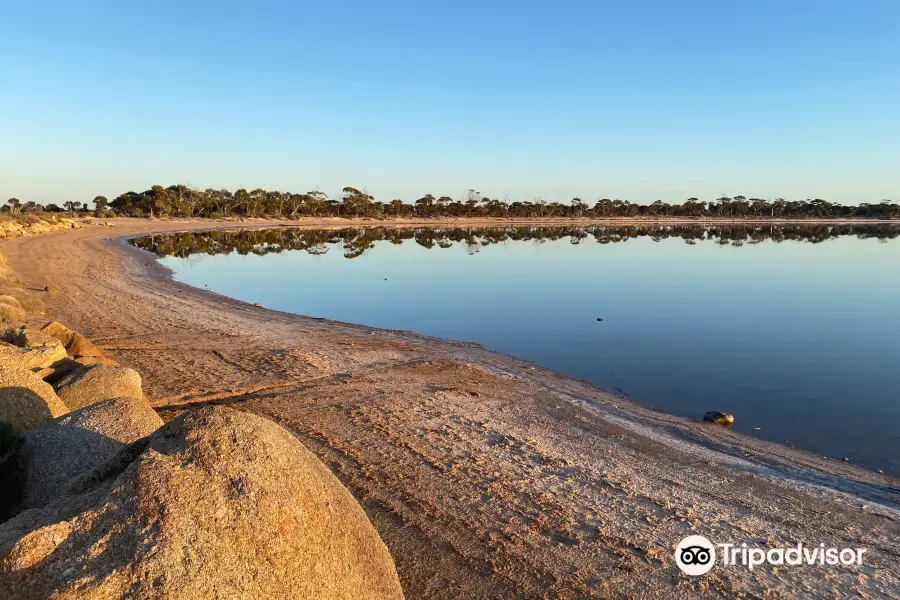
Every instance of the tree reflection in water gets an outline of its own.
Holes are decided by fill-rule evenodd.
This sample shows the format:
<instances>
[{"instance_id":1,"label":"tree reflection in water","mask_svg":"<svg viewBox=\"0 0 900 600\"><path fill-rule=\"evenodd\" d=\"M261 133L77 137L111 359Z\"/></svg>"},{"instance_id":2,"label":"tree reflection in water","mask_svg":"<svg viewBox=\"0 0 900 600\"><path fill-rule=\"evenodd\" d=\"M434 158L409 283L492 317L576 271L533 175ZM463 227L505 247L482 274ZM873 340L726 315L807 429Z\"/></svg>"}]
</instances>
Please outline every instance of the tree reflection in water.
<instances>
[{"instance_id":1,"label":"tree reflection in water","mask_svg":"<svg viewBox=\"0 0 900 600\"><path fill-rule=\"evenodd\" d=\"M410 240L427 249L446 249L458 244L463 244L470 255L490 245L512 241L531 241L535 243L566 239L572 244L588 243L591 239L600 244L619 243L641 237L649 237L655 242L677 237L692 245L703 242L735 246L771 241L777 243L788 241L819 243L846 235L862 239L874 238L884 241L900 237L900 226L886 224L818 225L791 224L765 225L740 224L712 226L679 225L665 226L543 226L455 228L428 227L412 228L372 227L366 228L320 229L290 228L227 230L149 235L132 240L132 244L161 256L171 255L184 258L196 254L214 255L231 253L263 255L291 250L302 250L315 255L325 254L333 245L340 244L347 259L356 258L375 248L377 242L383 241L398 245Z\"/></svg>"}]
</instances>

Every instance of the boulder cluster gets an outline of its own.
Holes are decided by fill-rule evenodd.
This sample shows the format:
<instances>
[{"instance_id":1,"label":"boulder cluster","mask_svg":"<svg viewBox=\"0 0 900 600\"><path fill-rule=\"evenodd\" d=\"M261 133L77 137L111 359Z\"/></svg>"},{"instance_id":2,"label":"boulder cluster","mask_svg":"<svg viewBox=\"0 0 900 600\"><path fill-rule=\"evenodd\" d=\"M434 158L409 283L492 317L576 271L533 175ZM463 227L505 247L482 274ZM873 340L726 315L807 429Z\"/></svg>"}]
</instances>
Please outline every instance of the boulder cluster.
<instances>
[{"instance_id":1,"label":"boulder cluster","mask_svg":"<svg viewBox=\"0 0 900 600\"><path fill-rule=\"evenodd\" d=\"M118 364L85 337L54 321L36 329L15 324L0 335L0 593L3 599L224 598L386 599L403 598L392 558L358 503L335 476L287 430L262 417L222 407L208 407L186 412L165 425L143 393L140 373Z\"/></svg>"},{"instance_id":2,"label":"boulder cluster","mask_svg":"<svg viewBox=\"0 0 900 600\"><path fill-rule=\"evenodd\" d=\"M82 223L78 220L66 217L51 217L43 218L33 215L26 215L25 218L19 220L13 219L3 219L0 223L0 239L15 238L30 235L37 235L65 229L78 228L82 228Z\"/></svg>"}]
</instances>

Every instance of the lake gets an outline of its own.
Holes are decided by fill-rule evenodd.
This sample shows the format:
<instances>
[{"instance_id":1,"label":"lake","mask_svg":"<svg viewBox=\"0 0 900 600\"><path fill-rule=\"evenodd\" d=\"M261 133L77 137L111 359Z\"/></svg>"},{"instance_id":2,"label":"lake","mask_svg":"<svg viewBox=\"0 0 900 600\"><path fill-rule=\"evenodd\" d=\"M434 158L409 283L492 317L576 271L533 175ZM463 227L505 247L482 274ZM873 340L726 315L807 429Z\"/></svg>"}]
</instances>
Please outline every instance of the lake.
<instances>
[{"instance_id":1,"label":"lake","mask_svg":"<svg viewBox=\"0 0 900 600\"><path fill-rule=\"evenodd\" d=\"M734 413L736 430L900 476L900 228L881 224L848 226L610 227L435 229L254 230L156 235L135 240L134 244L157 253L178 281L281 311L480 343L491 349L518 356L685 417L700 418L708 409Z\"/></svg>"}]
</instances>

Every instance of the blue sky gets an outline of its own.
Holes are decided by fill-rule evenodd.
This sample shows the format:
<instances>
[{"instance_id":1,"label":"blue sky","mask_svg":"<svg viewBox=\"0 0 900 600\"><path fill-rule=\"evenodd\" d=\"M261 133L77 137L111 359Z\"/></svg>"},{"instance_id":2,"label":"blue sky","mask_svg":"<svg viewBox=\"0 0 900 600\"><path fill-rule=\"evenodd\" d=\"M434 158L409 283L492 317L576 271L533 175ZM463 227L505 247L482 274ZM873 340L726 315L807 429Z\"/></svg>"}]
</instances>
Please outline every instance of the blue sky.
<instances>
[{"instance_id":1,"label":"blue sky","mask_svg":"<svg viewBox=\"0 0 900 600\"><path fill-rule=\"evenodd\" d=\"M796 198L819 197L846 203L900 199L900 1L791 0L746 2L649 0L625 2L327 2L45 2L0 2L0 196L57 203L182 182L198 187L266 187L299 192L317 188L336 196L345 184L367 189L380 200L417 198L427 193L461 196L472 187L493 198L567 200L573 197L679 201L692 195L710 199L721 194Z\"/></svg>"}]
</instances>

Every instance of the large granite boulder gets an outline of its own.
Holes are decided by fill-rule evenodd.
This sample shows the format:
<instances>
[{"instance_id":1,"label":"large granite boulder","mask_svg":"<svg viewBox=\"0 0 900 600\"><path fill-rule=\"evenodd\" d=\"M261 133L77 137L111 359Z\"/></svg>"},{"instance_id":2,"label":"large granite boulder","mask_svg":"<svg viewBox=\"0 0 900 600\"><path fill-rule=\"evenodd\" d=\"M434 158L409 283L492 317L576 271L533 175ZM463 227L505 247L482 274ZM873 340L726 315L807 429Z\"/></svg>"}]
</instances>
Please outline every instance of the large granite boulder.
<instances>
[{"instance_id":1,"label":"large granite boulder","mask_svg":"<svg viewBox=\"0 0 900 600\"><path fill-rule=\"evenodd\" d=\"M0 284L17 285L21 283L20 279L13 269L9 265L8 259L0 252ZM2 226L0 226L0 239L4 239L5 237Z\"/></svg>"},{"instance_id":2,"label":"large granite boulder","mask_svg":"<svg viewBox=\"0 0 900 600\"><path fill-rule=\"evenodd\" d=\"M4 322L9 323L22 320L27 314L20 302L15 297L7 295L0 295L0 313L2 313L4 317Z\"/></svg>"},{"instance_id":3,"label":"large granite boulder","mask_svg":"<svg viewBox=\"0 0 900 600\"><path fill-rule=\"evenodd\" d=\"M41 332L22 327L23 328L9 328L0 337L0 365L35 371L39 371L50 367L67 356L65 349L59 341Z\"/></svg>"},{"instance_id":4,"label":"large granite boulder","mask_svg":"<svg viewBox=\"0 0 900 600\"><path fill-rule=\"evenodd\" d=\"M33 292L28 291L18 286L6 285L0 284L0 295L4 295L12 297L19 302L23 309L28 314L43 314L46 310L43 302L39 296Z\"/></svg>"},{"instance_id":5,"label":"large granite boulder","mask_svg":"<svg viewBox=\"0 0 900 600\"><path fill-rule=\"evenodd\" d=\"M16 273L6 263L5 258L0 260L0 283L7 284L11 284L15 285L20 283L20 280Z\"/></svg>"},{"instance_id":6,"label":"large granite boulder","mask_svg":"<svg viewBox=\"0 0 900 600\"><path fill-rule=\"evenodd\" d=\"M43 381L36 375L28 370L7 367L0 361L0 422L8 423L21 432L48 422L68 412L66 405L59 398L51 386Z\"/></svg>"},{"instance_id":7,"label":"large granite boulder","mask_svg":"<svg viewBox=\"0 0 900 600\"><path fill-rule=\"evenodd\" d=\"M44 346L63 347L62 343L53 337L39 330L24 326L7 328L0 337L1 341L25 348Z\"/></svg>"},{"instance_id":8,"label":"large granite boulder","mask_svg":"<svg viewBox=\"0 0 900 600\"><path fill-rule=\"evenodd\" d=\"M27 510L0 526L0 597L15 600L54 598L83 599L145 598L179 600L203 598L248 598L378 600L403 598L391 556L358 504L328 469L289 432L261 417L220 407L209 407L183 414L147 438L130 445L102 468L82 477L71 494L41 509Z\"/></svg>"},{"instance_id":9,"label":"large granite boulder","mask_svg":"<svg viewBox=\"0 0 900 600\"><path fill-rule=\"evenodd\" d=\"M105 400L68 413L40 427L30 430L23 435L19 455L24 473L21 496L22 508L41 507L63 495L67 483L75 476L102 465L126 446L156 431L163 423L155 411L142 399L124 397Z\"/></svg>"},{"instance_id":10,"label":"large granite boulder","mask_svg":"<svg viewBox=\"0 0 900 600\"><path fill-rule=\"evenodd\" d=\"M55 363L50 367L36 372L40 377L50 384L56 384L63 378L73 372L83 367L89 367L101 364L108 365L118 365L118 362L108 357L81 356L76 358L68 357Z\"/></svg>"},{"instance_id":11,"label":"large granite boulder","mask_svg":"<svg viewBox=\"0 0 900 600\"><path fill-rule=\"evenodd\" d=\"M105 356L104 352L98 348L89 340L81 334L71 330L59 323L54 321L47 324L40 330L44 333L51 336L61 342L70 356L75 357L101 357Z\"/></svg>"},{"instance_id":12,"label":"large granite boulder","mask_svg":"<svg viewBox=\"0 0 900 600\"><path fill-rule=\"evenodd\" d=\"M143 398L142 385L140 374L132 369L115 365L97 364L98 365L80 367L59 381L55 387L60 398L71 411L107 399L121 397Z\"/></svg>"}]
</instances>

